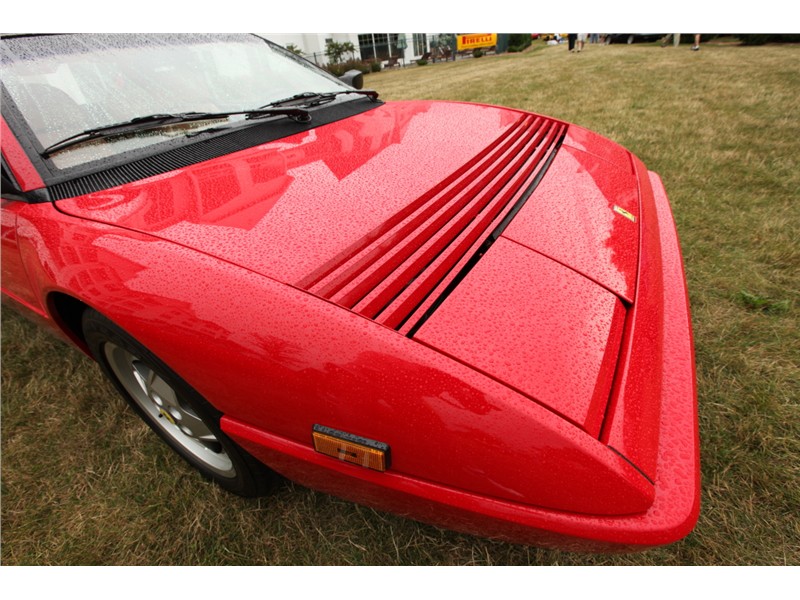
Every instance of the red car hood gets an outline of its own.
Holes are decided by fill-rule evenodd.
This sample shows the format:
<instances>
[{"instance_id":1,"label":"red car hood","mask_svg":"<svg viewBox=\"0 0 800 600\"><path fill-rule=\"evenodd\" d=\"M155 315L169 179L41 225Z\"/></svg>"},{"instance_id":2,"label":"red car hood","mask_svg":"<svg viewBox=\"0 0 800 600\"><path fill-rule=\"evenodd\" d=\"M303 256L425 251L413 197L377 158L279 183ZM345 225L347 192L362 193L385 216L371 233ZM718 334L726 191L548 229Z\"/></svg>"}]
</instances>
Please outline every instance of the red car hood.
<instances>
[{"instance_id":1,"label":"red car hood","mask_svg":"<svg viewBox=\"0 0 800 600\"><path fill-rule=\"evenodd\" d=\"M504 381L595 434L604 410L624 318L624 304L634 301L638 250L639 193L629 152L585 130L550 119L508 109L458 103L410 102L384 104L370 111L293 136L109 190L58 201L58 208L69 214L153 235L203 252L318 295L437 348ZM502 357L537 361L541 369L517 369ZM522 270L537 275L523 285ZM477 265L491 241L497 244Z\"/></svg>"}]
</instances>

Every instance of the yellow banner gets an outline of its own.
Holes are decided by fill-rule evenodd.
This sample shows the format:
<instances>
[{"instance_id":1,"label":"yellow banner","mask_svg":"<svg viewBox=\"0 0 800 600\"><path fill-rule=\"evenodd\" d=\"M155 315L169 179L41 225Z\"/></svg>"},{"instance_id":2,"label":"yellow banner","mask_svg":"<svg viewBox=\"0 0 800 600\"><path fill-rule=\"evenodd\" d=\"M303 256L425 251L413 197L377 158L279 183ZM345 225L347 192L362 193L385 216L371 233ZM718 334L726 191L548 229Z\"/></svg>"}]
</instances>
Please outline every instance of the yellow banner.
<instances>
[{"instance_id":1,"label":"yellow banner","mask_svg":"<svg viewBox=\"0 0 800 600\"><path fill-rule=\"evenodd\" d=\"M494 46L497 46L497 34L457 34L457 51Z\"/></svg>"}]
</instances>

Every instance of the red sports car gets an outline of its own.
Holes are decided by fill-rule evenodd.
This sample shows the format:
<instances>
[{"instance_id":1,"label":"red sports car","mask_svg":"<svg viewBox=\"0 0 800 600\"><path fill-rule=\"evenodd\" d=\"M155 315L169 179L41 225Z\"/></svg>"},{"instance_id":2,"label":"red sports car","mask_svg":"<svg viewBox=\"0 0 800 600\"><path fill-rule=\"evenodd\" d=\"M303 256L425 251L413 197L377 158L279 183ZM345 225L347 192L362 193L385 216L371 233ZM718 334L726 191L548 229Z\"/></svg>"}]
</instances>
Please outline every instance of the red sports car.
<instances>
[{"instance_id":1,"label":"red sports car","mask_svg":"<svg viewBox=\"0 0 800 600\"><path fill-rule=\"evenodd\" d=\"M660 179L627 150L582 128L549 117L493 106L445 102L382 102L374 91L357 89L257 36L223 35L82 35L10 36L2 39L2 292L4 301L56 332L91 356L143 419L189 463L230 491L248 496L263 493L276 472L304 485L447 528L542 546L591 550L632 550L673 542L691 531L699 512L699 452L692 334L682 258L668 200ZM449 139L447 153L431 151Z\"/></svg>"}]
</instances>

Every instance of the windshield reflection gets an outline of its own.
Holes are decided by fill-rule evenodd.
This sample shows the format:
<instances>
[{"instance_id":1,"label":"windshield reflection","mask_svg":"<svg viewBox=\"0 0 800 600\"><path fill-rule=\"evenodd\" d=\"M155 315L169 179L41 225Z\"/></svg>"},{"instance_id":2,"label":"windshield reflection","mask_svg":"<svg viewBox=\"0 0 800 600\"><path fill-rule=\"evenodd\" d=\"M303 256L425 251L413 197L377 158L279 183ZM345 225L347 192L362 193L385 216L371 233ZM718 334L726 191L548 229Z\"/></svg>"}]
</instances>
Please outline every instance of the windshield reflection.
<instances>
[{"instance_id":1,"label":"windshield reflection","mask_svg":"<svg viewBox=\"0 0 800 600\"><path fill-rule=\"evenodd\" d=\"M224 112L249 110L303 91L338 92L349 88L335 78L259 37L233 34L83 34L4 39L2 44L3 80L4 87L38 144L43 148L82 131L157 113ZM178 125L95 141L60 152L51 158L55 167L65 169L154 144L219 124L213 121Z\"/></svg>"}]
</instances>

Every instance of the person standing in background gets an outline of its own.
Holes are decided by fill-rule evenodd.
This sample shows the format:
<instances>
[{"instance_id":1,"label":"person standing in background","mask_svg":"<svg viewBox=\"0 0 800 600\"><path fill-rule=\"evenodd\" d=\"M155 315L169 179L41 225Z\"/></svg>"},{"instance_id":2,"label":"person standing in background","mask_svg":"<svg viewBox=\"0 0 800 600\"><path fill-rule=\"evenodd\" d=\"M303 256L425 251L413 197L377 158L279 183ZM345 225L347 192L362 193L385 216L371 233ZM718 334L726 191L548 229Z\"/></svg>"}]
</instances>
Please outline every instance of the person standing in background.
<instances>
[{"instance_id":1,"label":"person standing in background","mask_svg":"<svg viewBox=\"0 0 800 600\"><path fill-rule=\"evenodd\" d=\"M669 43L671 39L676 48L680 43L680 38L681 34L667 34L663 39L662 37L661 47L666 47ZM701 34L694 34L694 43L691 49L693 51L698 51L700 48Z\"/></svg>"}]
</instances>

